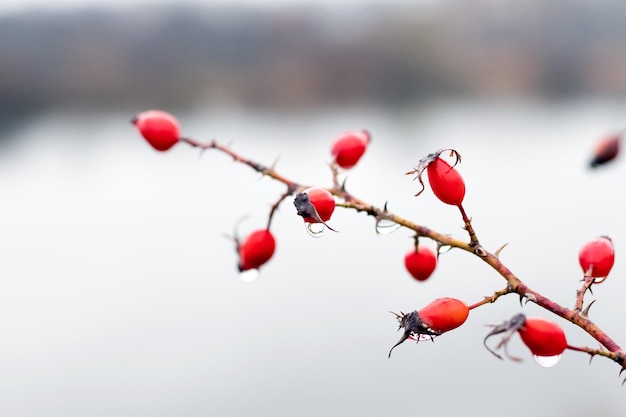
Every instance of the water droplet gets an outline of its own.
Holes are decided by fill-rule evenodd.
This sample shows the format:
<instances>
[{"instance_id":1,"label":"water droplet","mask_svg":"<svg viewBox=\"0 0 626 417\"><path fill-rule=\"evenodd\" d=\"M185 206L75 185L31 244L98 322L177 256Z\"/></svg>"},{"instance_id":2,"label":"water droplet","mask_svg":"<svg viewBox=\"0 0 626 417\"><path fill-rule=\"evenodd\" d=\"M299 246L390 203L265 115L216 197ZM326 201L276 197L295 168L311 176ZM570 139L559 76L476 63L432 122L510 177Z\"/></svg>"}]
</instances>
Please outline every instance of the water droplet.
<instances>
[{"instance_id":1,"label":"water droplet","mask_svg":"<svg viewBox=\"0 0 626 417\"><path fill-rule=\"evenodd\" d=\"M388 235L399 229L401 225L391 220L385 219L381 219L376 222L376 232L379 234L384 235Z\"/></svg>"},{"instance_id":2,"label":"water droplet","mask_svg":"<svg viewBox=\"0 0 626 417\"><path fill-rule=\"evenodd\" d=\"M425 340L431 341L434 339L433 336L425 334L415 334L410 336L409 335L409 339L418 342L423 341L427 341Z\"/></svg>"},{"instance_id":3,"label":"water droplet","mask_svg":"<svg viewBox=\"0 0 626 417\"><path fill-rule=\"evenodd\" d=\"M548 368L555 366L559 361L561 357L560 353L559 355L551 356L543 356L533 355L533 359L534 359L536 363L543 367Z\"/></svg>"},{"instance_id":4,"label":"water droplet","mask_svg":"<svg viewBox=\"0 0 626 417\"><path fill-rule=\"evenodd\" d=\"M253 282L257 280L260 274L258 269L247 269L249 270L242 271L240 272L239 277L242 282L246 282L248 283Z\"/></svg>"},{"instance_id":5,"label":"water droplet","mask_svg":"<svg viewBox=\"0 0 626 417\"><path fill-rule=\"evenodd\" d=\"M319 238L325 235L327 230L326 226L322 223L313 223L305 222L305 227L309 235L316 238Z\"/></svg>"}]
</instances>

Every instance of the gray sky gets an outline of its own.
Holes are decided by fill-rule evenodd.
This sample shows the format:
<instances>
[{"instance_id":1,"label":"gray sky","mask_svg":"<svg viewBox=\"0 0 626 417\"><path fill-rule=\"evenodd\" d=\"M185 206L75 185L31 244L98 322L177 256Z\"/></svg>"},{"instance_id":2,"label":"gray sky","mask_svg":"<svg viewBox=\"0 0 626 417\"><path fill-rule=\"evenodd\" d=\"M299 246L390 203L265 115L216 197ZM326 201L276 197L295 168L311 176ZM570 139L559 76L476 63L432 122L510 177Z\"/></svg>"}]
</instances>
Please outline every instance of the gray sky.
<instances>
[{"instance_id":1,"label":"gray sky","mask_svg":"<svg viewBox=\"0 0 626 417\"><path fill-rule=\"evenodd\" d=\"M419 0L415 1L405 0L344 0L340 2L332 0L237 0L233 1L227 0L184 0L180 1L168 0L153 1L148 0L61 0L52 2L48 0L5 0L0 3L0 14L4 14L36 9L41 9L57 11L68 11L92 7L96 7L108 9L121 9L144 5L151 8L156 4L163 4L216 5L236 5L260 7L277 7L307 5L314 5L327 6L335 8L342 8L370 4L412 4L420 3L427 4L446 0Z\"/></svg>"}]
</instances>

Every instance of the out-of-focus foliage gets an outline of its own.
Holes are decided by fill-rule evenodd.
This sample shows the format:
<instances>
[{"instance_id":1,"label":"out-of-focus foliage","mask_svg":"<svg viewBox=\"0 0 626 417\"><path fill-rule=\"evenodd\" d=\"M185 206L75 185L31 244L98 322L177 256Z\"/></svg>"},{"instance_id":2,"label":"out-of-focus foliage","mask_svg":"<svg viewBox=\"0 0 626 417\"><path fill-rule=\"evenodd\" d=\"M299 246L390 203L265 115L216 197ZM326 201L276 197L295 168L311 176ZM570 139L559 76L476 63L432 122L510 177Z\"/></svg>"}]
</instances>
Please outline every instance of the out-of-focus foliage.
<instances>
[{"instance_id":1,"label":"out-of-focus foliage","mask_svg":"<svg viewBox=\"0 0 626 417\"><path fill-rule=\"evenodd\" d=\"M443 2L413 7L367 7L341 12L305 7L258 9L229 7L197 9L171 6L122 12L88 10L63 14L36 12L0 17L0 110L5 116L52 106L118 106L122 104L159 107L194 106L199 102L247 106L284 107L371 102L383 105L395 105L445 94L489 96L527 96L560 97L575 94L622 95L626 93L626 26L626 4L620 0L592 3L581 0L560 0L546 3L539 0L490 2L476 0Z\"/></svg>"}]
</instances>

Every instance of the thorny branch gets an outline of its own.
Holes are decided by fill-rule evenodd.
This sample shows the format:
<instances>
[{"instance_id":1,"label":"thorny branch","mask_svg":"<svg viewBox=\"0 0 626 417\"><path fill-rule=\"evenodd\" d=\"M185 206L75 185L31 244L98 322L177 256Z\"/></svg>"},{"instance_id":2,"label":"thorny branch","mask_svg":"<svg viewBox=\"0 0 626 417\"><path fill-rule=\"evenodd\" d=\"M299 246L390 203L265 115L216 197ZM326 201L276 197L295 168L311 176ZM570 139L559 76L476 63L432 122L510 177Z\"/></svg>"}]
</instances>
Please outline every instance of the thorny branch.
<instances>
[{"instance_id":1,"label":"thorny branch","mask_svg":"<svg viewBox=\"0 0 626 417\"><path fill-rule=\"evenodd\" d=\"M626 368L626 352L607 334L587 317L588 309L582 310L582 298L590 288L592 281L584 283L583 287L577 292L577 300L573 309L566 308L531 288L513 273L498 257L499 249L493 253L481 246L471 225L471 219L462 211L465 228L470 238L469 242L438 232L388 211L386 207L379 208L350 194L344 184L339 185L337 169L332 169L333 177L333 186L327 190L343 202L336 205L372 216L379 220L388 220L413 231L419 236L430 238L441 246L459 249L470 253L481 259L506 280L507 287L469 307L474 308L482 305L495 302L499 297L511 293L517 293L521 300L534 303L584 330L601 345L602 349L596 349L568 346L569 349L587 353L591 356L603 356L621 365L620 375ZM213 141L205 144L189 138L183 138L182 141L192 146L205 150L215 149L232 157L235 162L244 164L256 171L286 185L287 190L272 208L272 214L281 202L288 197L310 186L293 181L277 172L273 167L267 167L237 153L228 147Z\"/></svg>"}]
</instances>

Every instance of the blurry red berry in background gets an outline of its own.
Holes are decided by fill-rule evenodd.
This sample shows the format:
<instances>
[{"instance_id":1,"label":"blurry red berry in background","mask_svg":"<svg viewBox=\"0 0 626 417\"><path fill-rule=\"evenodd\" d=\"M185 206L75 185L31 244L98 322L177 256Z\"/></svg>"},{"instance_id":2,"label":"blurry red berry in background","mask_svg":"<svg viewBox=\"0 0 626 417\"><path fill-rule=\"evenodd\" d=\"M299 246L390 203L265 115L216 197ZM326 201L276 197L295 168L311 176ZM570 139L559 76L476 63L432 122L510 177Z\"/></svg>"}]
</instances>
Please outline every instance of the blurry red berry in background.
<instances>
[{"instance_id":1,"label":"blurry red berry in background","mask_svg":"<svg viewBox=\"0 0 626 417\"><path fill-rule=\"evenodd\" d=\"M420 244L417 249L413 249L406 254L404 260L406 269L415 280L420 281L424 281L428 279L434 271L437 265L437 260L435 252L427 246Z\"/></svg>"},{"instance_id":2,"label":"blurry red berry in background","mask_svg":"<svg viewBox=\"0 0 626 417\"><path fill-rule=\"evenodd\" d=\"M172 115L166 112L158 110L150 110L138 114L132 118L132 122L137 128L141 134L153 148L159 151L167 151L179 141L180 137L180 128L177 119Z\"/></svg>"},{"instance_id":3,"label":"blurry red berry in background","mask_svg":"<svg viewBox=\"0 0 626 417\"><path fill-rule=\"evenodd\" d=\"M617 133L605 137L598 141L595 147L593 155L589 163L590 168L594 168L604 165L613 160L618 156L620 148L621 133Z\"/></svg>"},{"instance_id":4,"label":"blurry red berry in background","mask_svg":"<svg viewBox=\"0 0 626 417\"><path fill-rule=\"evenodd\" d=\"M342 168L347 169L351 168L356 165L364 153L370 141L371 137L368 131L364 130L353 130L342 133L335 139L331 147L331 154L333 157L336 164Z\"/></svg>"},{"instance_id":5,"label":"blurry red berry in background","mask_svg":"<svg viewBox=\"0 0 626 417\"><path fill-rule=\"evenodd\" d=\"M238 267L240 271L245 271L251 269L257 269L270 260L275 250L276 243L273 234L267 229L260 229L262 230L257 230L248 235L239 245L239 262Z\"/></svg>"}]
</instances>

